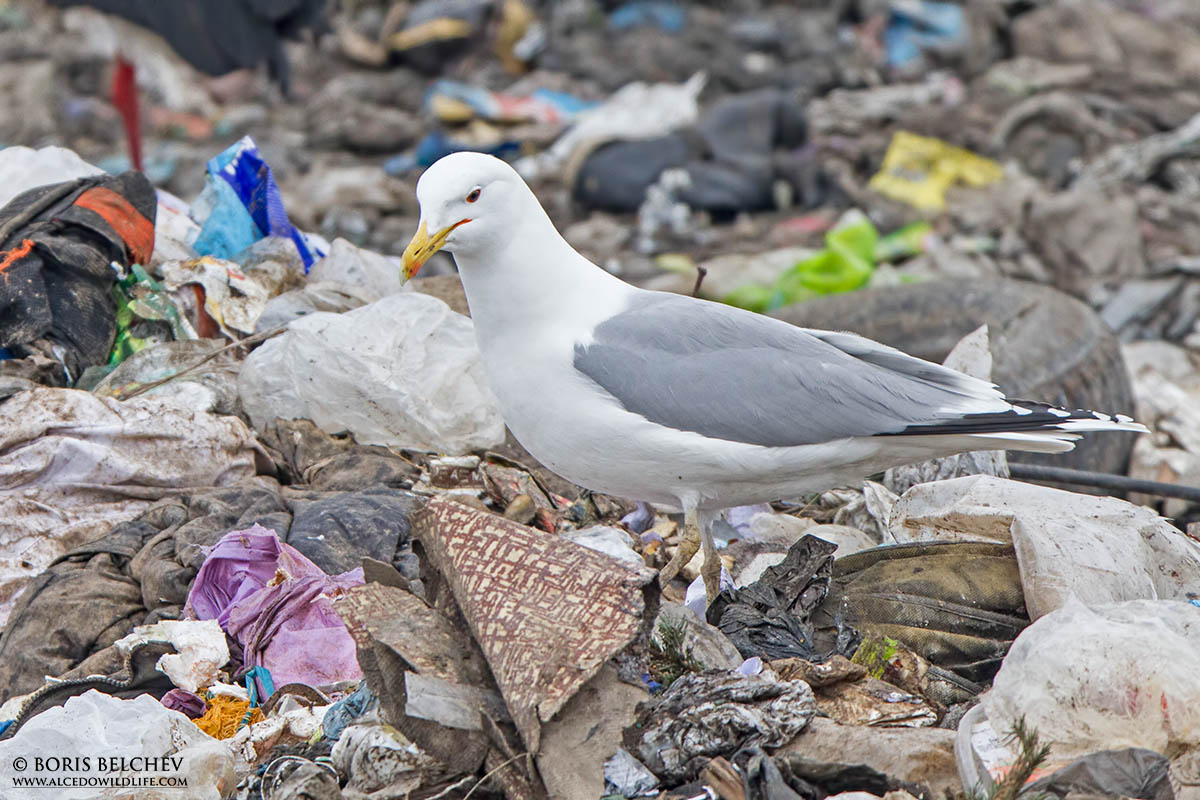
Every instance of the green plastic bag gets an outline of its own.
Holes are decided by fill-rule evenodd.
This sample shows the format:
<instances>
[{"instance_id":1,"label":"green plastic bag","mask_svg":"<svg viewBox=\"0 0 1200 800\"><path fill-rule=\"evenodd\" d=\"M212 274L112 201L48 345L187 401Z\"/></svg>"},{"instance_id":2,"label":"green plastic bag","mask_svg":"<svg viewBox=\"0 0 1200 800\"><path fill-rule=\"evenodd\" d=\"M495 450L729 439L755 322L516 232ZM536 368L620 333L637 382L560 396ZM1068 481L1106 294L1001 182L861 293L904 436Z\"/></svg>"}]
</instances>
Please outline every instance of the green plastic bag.
<instances>
[{"instance_id":1,"label":"green plastic bag","mask_svg":"<svg viewBox=\"0 0 1200 800\"><path fill-rule=\"evenodd\" d=\"M119 280L113 289L117 305L117 332L108 365L114 367L132 354L157 342L134 336L133 329L142 320L164 321L169 325L175 340L199 338L195 329L180 310L169 292L140 266L135 264L131 267L129 275Z\"/></svg>"},{"instance_id":2,"label":"green plastic bag","mask_svg":"<svg viewBox=\"0 0 1200 800\"><path fill-rule=\"evenodd\" d=\"M870 220L860 213L847 214L839 225L826 234L826 248L783 273L773 286L748 285L738 288L722 299L725 303L758 312L765 312L818 296L852 291L867 285L874 271L876 246L879 240L878 232Z\"/></svg>"}]
</instances>

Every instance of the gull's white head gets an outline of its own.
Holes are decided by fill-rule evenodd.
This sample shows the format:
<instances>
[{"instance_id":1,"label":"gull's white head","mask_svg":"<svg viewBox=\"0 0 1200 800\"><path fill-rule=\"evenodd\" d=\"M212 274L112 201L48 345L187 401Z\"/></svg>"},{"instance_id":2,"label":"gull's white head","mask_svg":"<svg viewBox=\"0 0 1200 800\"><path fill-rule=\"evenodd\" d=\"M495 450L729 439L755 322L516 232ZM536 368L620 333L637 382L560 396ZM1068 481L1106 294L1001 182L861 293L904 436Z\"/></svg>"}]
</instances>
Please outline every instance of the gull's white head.
<instances>
[{"instance_id":1,"label":"gull's white head","mask_svg":"<svg viewBox=\"0 0 1200 800\"><path fill-rule=\"evenodd\" d=\"M533 205L540 209L530 190L515 170L502 160L483 153L461 152L445 156L428 168L418 181L416 192L421 212L419 229L403 254L405 279L412 278L431 255L443 248L455 252L499 247L512 232L514 222L533 198Z\"/></svg>"}]
</instances>

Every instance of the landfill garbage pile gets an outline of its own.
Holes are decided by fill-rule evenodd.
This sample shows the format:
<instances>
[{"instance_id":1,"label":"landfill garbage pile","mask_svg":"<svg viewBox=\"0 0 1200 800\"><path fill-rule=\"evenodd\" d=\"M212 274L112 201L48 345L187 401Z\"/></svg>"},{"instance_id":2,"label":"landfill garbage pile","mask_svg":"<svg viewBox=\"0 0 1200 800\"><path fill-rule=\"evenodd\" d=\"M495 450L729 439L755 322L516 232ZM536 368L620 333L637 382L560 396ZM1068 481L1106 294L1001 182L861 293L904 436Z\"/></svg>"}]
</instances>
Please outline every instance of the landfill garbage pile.
<instances>
[{"instance_id":1,"label":"landfill garbage pile","mask_svg":"<svg viewBox=\"0 0 1200 800\"><path fill-rule=\"evenodd\" d=\"M192 44L111 2L0 1L0 636L0 796L287 799L396 798L843 800L1050 797L1200 799L1200 204L1200 8L1180 0L869 0L717 3L646 0L340 0L326 4L223 1L237 12L195 27ZM728 511L714 526L722 565L721 594L706 598L698 556L663 586L657 576L683 543L682 517L640 501L585 491L540 464L511 437L487 380L453 260L440 253L404 285L400 255L418 225L415 180L439 157L462 149L491 153L514 164L574 248L630 283L724 302L806 327L850 330L996 383L1010 396L1130 414L1152 431L1090 438L1062 457L984 451L892 469L862 484Z\"/></svg>"}]
</instances>

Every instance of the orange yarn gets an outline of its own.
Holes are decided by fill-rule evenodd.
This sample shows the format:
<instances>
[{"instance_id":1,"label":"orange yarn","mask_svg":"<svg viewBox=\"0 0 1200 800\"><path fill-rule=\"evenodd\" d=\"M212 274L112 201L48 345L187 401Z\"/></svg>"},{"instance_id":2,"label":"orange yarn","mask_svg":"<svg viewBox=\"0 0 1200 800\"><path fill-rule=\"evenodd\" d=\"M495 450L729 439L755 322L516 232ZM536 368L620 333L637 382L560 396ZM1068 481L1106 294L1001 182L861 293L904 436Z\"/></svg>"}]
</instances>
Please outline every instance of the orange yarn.
<instances>
[{"instance_id":1,"label":"orange yarn","mask_svg":"<svg viewBox=\"0 0 1200 800\"><path fill-rule=\"evenodd\" d=\"M218 696L206 697L208 708L202 717L194 720L195 724L208 735L218 739L228 739L235 735L238 730L245 725L253 724L263 720L264 716L260 708L250 709L250 701L222 695Z\"/></svg>"},{"instance_id":2,"label":"orange yarn","mask_svg":"<svg viewBox=\"0 0 1200 800\"><path fill-rule=\"evenodd\" d=\"M0 262L0 272L2 272L18 260L24 257L30 253L34 245L33 241L29 239L23 239L20 246L8 251L0 251L0 255L5 256Z\"/></svg>"}]
</instances>

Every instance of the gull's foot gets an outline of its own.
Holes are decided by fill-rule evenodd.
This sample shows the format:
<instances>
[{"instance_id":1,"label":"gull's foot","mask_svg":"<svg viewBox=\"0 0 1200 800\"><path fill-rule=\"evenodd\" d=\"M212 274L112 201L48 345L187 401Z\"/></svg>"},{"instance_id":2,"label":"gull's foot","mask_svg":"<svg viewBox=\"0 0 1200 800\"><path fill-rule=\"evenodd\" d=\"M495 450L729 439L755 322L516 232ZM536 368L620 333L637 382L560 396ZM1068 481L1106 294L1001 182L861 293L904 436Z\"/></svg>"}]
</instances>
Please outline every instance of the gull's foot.
<instances>
[{"instance_id":1,"label":"gull's foot","mask_svg":"<svg viewBox=\"0 0 1200 800\"><path fill-rule=\"evenodd\" d=\"M685 524L684 537L671 560L660 572L659 581L660 587L665 587L676 577L684 566L690 562L700 548L700 533L698 527Z\"/></svg>"},{"instance_id":2,"label":"gull's foot","mask_svg":"<svg viewBox=\"0 0 1200 800\"><path fill-rule=\"evenodd\" d=\"M706 593L706 606L710 606L716 599L720 592L721 560L715 551L710 553L706 552L704 561L701 570L701 575L703 579Z\"/></svg>"}]
</instances>

